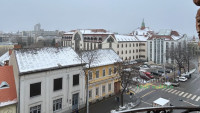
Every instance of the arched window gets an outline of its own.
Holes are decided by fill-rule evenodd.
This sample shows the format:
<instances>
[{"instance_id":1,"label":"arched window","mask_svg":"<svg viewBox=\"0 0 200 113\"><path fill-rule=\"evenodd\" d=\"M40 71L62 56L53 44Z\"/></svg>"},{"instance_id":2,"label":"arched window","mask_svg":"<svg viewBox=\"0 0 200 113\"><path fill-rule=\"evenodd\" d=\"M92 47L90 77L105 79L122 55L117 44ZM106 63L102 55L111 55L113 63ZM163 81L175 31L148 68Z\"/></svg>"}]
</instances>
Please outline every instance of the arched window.
<instances>
[{"instance_id":1,"label":"arched window","mask_svg":"<svg viewBox=\"0 0 200 113\"><path fill-rule=\"evenodd\" d=\"M107 41L109 44L109 48L112 48L112 44L114 41L115 40L111 37L110 36L107 40Z\"/></svg>"}]
</instances>

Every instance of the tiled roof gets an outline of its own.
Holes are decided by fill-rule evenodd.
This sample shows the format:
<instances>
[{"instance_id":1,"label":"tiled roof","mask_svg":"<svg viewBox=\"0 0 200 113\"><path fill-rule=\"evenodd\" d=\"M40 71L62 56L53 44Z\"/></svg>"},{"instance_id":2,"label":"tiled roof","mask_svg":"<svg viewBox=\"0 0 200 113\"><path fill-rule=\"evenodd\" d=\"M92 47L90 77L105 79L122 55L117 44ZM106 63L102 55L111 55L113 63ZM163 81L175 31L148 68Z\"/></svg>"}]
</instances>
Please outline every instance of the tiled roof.
<instances>
[{"instance_id":1,"label":"tiled roof","mask_svg":"<svg viewBox=\"0 0 200 113\"><path fill-rule=\"evenodd\" d=\"M16 88L15 83L13 71L13 67L11 66L2 66L4 67L0 67L0 103L0 107L3 106L9 105L17 102ZM6 83L10 86L8 87L1 87L4 84L2 83Z\"/></svg>"},{"instance_id":2,"label":"tiled roof","mask_svg":"<svg viewBox=\"0 0 200 113\"><path fill-rule=\"evenodd\" d=\"M62 67L74 65L80 65L81 63L81 61L79 57L75 51L70 47L62 47L58 48L50 47L47 47L43 48L25 49L16 50L15 52L17 61L19 67L19 71L20 73L27 72L44 70L49 69Z\"/></svg>"},{"instance_id":3,"label":"tiled roof","mask_svg":"<svg viewBox=\"0 0 200 113\"><path fill-rule=\"evenodd\" d=\"M92 67L96 67L101 66L113 64L116 62L122 61L120 57L111 49L97 49L99 50L95 50L84 52L83 53L83 60L87 63L89 63L90 60L88 59L93 59L93 60L90 66ZM90 57L94 57L94 59L92 58ZM87 67L90 65L86 65Z\"/></svg>"},{"instance_id":4,"label":"tiled roof","mask_svg":"<svg viewBox=\"0 0 200 113\"><path fill-rule=\"evenodd\" d=\"M161 30L156 34L155 34L148 38L148 40L150 40L154 38L164 38L166 40L178 40L184 36L180 34L176 31L171 30L167 29L163 29Z\"/></svg>"}]
</instances>

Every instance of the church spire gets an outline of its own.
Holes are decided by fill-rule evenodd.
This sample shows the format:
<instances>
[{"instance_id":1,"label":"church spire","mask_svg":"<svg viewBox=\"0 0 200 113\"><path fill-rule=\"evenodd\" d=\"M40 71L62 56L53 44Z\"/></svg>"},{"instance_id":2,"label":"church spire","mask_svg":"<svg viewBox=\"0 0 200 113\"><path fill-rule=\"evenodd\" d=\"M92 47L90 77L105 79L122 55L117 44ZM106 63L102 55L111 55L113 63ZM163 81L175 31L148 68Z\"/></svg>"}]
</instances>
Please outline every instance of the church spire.
<instances>
[{"instance_id":1,"label":"church spire","mask_svg":"<svg viewBox=\"0 0 200 113\"><path fill-rule=\"evenodd\" d=\"M144 18L141 25L141 30L145 29L145 27Z\"/></svg>"}]
</instances>

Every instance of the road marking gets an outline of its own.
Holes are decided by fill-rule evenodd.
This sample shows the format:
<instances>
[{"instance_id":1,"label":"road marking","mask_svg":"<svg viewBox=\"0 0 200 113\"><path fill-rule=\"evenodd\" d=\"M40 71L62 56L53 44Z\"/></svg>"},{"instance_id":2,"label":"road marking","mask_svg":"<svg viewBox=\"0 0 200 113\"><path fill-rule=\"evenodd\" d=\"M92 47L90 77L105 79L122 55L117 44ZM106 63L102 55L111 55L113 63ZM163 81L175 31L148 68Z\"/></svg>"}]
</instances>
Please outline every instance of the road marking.
<instances>
[{"instance_id":1,"label":"road marking","mask_svg":"<svg viewBox=\"0 0 200 113\"><path fill-rule=\"evenodd\" d=\"M191 94L186 97L189 98L193 95Z\"/></svg>"},{"instance_id":2,"label":"road marking","mask_svg":"<svg viewBox=\"0 0 200 113\"><path fill-rule=\"evenodd\" d=\"M184 100L182 101L184 102L194 106L198 106L200 105L196 105Z\"/></svg>"},{"instance_id":3,"label":"road marking","mask_svg":"<svg viewBox=\"0 0 200 113\"><path fill-rule=\"evenodd\" d=\"M175 91L171 92L172 94L176 92L178 90L173 90Z\"/></svg>"},{"instance_id":4,"label":"road marking","mask_svg":"<svg viewBox=\"0 0 200 113\"><path fill-rule=\"evenodd\" d=\"M170 90L170 88L168 88L164 91L166 91Z\"/></svg>"},{"instance_id":5,"label":"road marking","mask_svg":"<svg viewBox=\"0 0 200 113\"><path fill-rule=\"evenodd\" d=\"M172 89L168 91L169 93L175 89Z\"/></svg>"},{"instance_id":6,"label":"road marking","mask_svg":"<svg viewBox=\"0 0 200 113\"><path fill-rule=\"evenodd\" d=\"M185 97L187 97L185 96L189 93L186 93L182 96Z\"/></svg>"},{"instance_id":7,"label":"road marking","mask_svg":"<svg viewBox=\"0 0 200 113\"><path fill-rule=\"evenodd\" d=\"M181 91L179 91L177 92L176 93L175 95L176 95Z\"/></svg>"},{"instance_id":8,"label":"road marking","mask_svg":"<svg viewBox=\"0 0 200 113\"><path fill-rule=\"evenodd\" d=\"M147 102L142 101L140 101L144 103L152 106L153 105Z\"/></svg>"},{"instance_id":9,"label":"road marking","mask_svg":"<svg viewBox=\"0 0 200 113\"><path fill-rule=\"evenodd\" d=\"M161 90L166 90L166 88L162 88Z\"/></svg>"},{"instance_id":10,"label":"road marking","mask_svg":"<svg viewBox=\"0 0 200 113\"><path fill-rule=\"evenodd\" d=\"M200 97L199 95L195 101L198 101L200 98Z\"/></svg>"},{"instance_id":11,"label":"road marking","mask_svg":"<svg viewBox=\"0 0 200 113\"><path fill-rule=\"evenodd\" d=\"M142 96L140 97L142 98L154 92L155 91L157 90L153 90L149 92Z\"/></svg>"},{"instance_id":12,"label":"road marking","mask_svg":"<svg viewBox=\"0 0 200 113\"><path fill-rule=\"evenodd\" d=\"M183 92L182 92L178 95L180 96L185 93Z\"/></svg>"},{"instance_id":13,"label":"road marking","mask_svg":"<svg viewBox=\"0 0 200 113\"><path fill-rule=\"evenodd\" d=\"M193 100L196 96L195 94L191 99Z\"/></svg>"}]
</instances>

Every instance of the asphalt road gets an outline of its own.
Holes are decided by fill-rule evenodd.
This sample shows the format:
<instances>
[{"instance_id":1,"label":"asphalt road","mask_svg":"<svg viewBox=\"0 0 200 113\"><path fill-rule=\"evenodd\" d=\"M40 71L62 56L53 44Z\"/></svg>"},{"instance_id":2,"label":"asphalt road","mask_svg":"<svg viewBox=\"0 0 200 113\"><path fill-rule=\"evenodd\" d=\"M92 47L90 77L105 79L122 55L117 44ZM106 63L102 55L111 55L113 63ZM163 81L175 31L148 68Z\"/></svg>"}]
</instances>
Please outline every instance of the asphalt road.
<instances>
[{"instance_id":1,"label":"asphalt road","mask_svg":"<svg viewBox=\"0 0 200 113\"><path fill-rule=\"evenodd\" d=\"M158 89L148 88L136 94L136 96L138 96L142 98L142 100L140 104L137 108L144 107L152 107L152 102L160 97L170 100L171 104L175 106L200 106L200 76L198 70L197 70L192 74L192 78L185 82L180 82L180 86L178 87L174 87L170 89L171 88L162 88ZM193 61L197 67L197 61L196 63L194 59ZM180 111L174 111L174 113L180 113Z\"/></svg>"}]
</instances>

